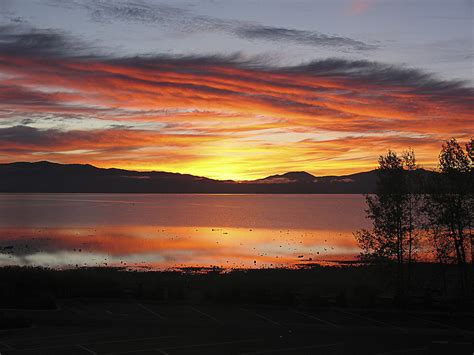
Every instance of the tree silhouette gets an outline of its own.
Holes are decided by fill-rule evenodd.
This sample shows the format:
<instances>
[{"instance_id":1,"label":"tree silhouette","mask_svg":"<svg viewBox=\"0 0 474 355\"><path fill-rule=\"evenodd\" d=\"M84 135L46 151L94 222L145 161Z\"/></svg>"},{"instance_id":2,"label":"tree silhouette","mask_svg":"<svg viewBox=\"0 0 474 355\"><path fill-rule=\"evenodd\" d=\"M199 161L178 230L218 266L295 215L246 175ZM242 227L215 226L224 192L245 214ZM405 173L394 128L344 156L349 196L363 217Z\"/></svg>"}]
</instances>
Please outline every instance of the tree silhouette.
<instances>
[{"instance_id":1,"label":"tree silhouette","mask_svg":"<svg viewBox=\"0 0 474 355\"><path fill-rule=\"evenodd\" d=\"M440 174L437 175L429 193L426 197L424 208L432 242L439 261L448 263L456 262L459 268L462 292L468 292L468 285L467 252L470 240L472 244L473 196L472 173L473 175L472 141L466 145L466 153L456 140L452 138L443 144L439 157L439 168Z\"/></svg>"},{"instance_id":2,"label":"tree silhouette","mask_svg":"<svg viewBox=\"0 0 474 355\"><path fill-rule=\"evenodd\" d=\"M415 258L421 236L420 228L421 223L420 216L421 205L419 195L421 188L421 182L417 172L418 167L416 160L414 150L410 148L403 153L402 157L405 169L407 170L407 174L404 175L404 183L406 199L405 208L405 215L407 226L407 245L408 243L407 258L408 267L407 274L407 284L410 289L411 285L412 265Z\"/></svg>"},{"instance_id":3,"label":"tree silhouette","mask_svg":"<svg viewBox=\"0 0 474 355\"><path fill-rule=\"evenodd\" d=\"M471 189L470 191L471 197L468 202L468 207L471 214L469 221L469 230L471 253L471 262L473 270L472 271L472 275L474 275L474 241L473 224L474 216L473 218L474 210L474 178L474 139L472 138L466 145L466 149L468 156L470 160L471 168L469 174L469 179L468 183Z\"/></svg>"},{"instance_id":4,"label":"tree silhouette","mask_svg":"<svg viewBox=\"0 0 474 355\"><path fill-rule=\"evenodd\" d=\"M375 195L366 195L367 215L372 221L372 230L361 230L355 233L355 237L362 251L360 255L361 260L380 263L384 262L396 262L397 292L398 297L404 297L406 282L404 266L408 261L408 280L410 280L411 264L414 258L418 239L417 225L418 221L418 200L416 196L417 189L415 172L417 167L414 151L410 150L399 156L391 150L385 155L379 157L379 166L377 170L378 179Z\"/></svg>"}]
</instances>

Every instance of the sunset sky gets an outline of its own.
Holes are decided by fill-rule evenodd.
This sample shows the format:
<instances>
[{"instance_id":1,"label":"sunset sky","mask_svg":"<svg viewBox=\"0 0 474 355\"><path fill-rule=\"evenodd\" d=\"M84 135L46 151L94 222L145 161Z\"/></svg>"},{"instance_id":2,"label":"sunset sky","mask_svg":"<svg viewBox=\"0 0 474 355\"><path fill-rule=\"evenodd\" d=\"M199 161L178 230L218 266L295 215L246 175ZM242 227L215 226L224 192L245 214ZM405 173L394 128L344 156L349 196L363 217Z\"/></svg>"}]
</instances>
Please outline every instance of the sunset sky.
<instances>
[{"instance_id":1,"label":"sunset sky","mask_svg":"<svg viewBox=\"0 0 474 355\"><path fill-rule=\"evenodd\" d=\"M413 147L422 166L433 169L442 142L453 136L464 142L474 134L473 2L469 0L386 1L378 0L303 0L163 1L141 0L119 1L85 0L0 0L0 162L48 160L63 163L86 163L101 167L181 172L221 179L253 179L284 172L305 170L316 175L348 174L375 168L377 156L389 149L401 150Z\"/></svg>"}]
</instances>

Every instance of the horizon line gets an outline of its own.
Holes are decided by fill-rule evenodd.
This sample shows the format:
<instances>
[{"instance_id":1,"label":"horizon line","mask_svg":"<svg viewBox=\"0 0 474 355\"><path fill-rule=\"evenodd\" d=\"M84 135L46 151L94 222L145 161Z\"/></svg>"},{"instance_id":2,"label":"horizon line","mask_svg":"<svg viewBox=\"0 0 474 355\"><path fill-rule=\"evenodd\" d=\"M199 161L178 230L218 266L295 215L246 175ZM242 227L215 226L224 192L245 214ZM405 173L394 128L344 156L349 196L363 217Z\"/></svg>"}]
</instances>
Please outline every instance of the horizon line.
<instances>
[{"instance_id":1,"label":"horizon line","mask_svg":"<svg viewBox=\"0 0 474 355\"><path fill-rule=\"evenodd\" d=\"M66 166L75 165L86 166L90 166L97 169L108 170L120 170L132 172L143 173L165 173L181 175L188 175L200 178L203 178L211 180L218 181L249 182L263 180L272 177L284 175L290 173L305 173L310 175L316 178L333 177L343 177L352 176L357 174L366 173L372 172L377 170L376 166L374 169L358 171L353 173L348 174L336 175L315 175L311 173L304 170L294 171L288 171L280 173L274 174L270 174L260 178L244 180L224 179L220 179L212 178L200 175L196 175L189 173L185 173L169 171L159 170L137 170L120 168L112 167L107 168L95 166L95 165L87 163L60 163L52 161L46 160L40 160L38 161L20 161L4 162L0 163L0 165L27 164L31 164L46 163L56 165ZM435 172L437 169L429 169L422 166L418 166L417 170L422 170Z\"/></svg>"}]
</instances>

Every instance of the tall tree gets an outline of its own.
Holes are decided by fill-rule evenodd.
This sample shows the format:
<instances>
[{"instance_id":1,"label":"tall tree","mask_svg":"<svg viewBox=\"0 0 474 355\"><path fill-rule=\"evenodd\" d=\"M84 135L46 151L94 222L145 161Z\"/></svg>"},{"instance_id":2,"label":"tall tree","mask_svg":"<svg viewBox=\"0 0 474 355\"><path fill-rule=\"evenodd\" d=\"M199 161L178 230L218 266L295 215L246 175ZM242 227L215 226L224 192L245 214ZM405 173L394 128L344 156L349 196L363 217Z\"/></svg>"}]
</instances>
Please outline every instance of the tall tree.
<instances>
[{"instance_id":1,"label":"tall tree","mask_svg":"<svg viewBox=\"0 0 474 355\"><path fill-rule=\"evenodd\" d=\"M469 243L472 239L473 197L472 175L473 171L472 150L472 140L467 146L466 153L456 139L453 138L443 144L439 157L439 169L440 173L436 178L425 204L426 217L431 235L439 260L452 261L456 262L459 267L461 287L464 292L468 291L467 251L469 247Z\"/></svg>"},{"instance_id":2,"label":"tall tree","mask_svg":"<svg viewBox=\"0 0 474 355\"><path fill-rule=\"evenodd\" d=\"M421 206L420 202L419 193L421 188L420 183L420 177L417 175L419 166L417 164L414 150L410 148L403 153L402 157L405 169L407 172L404 177L406 201L405 202L405 222L407 225L407 261L408 265L407 272L407 284L410 289L411 285L412 266L418 247L419 241L421 237L420 232L420 218L419 220Z\"/></svg>"},{"instance_id":3,"label":"tall tree","mask_svg":"<svg viewBox=\"0 0 474 355\"><path fill-rule=\"evenodd\" d=\"M397 294L403 298L405 291L405 277L404 266L407 260L411 263L414 257L416 221L417 210L415 200L415 171L417 167L414 152L411 150L399 156L391 150L385 155L379 157L379 166L377 170L378 181L375 194L366 196L367 214L372 221L372 230L361 230L355 233L355 237L362 251L360 257L364 260L380 262L384 261L395 262L397 266Z\"/></svg>"},{"instance_id":4,"label":"tall tree","mask_svg":"<svg viewBox=\"0 0 474 355\"><path fill-rule=\"evenodd\" d=\"M469 230L471 250L471 263L474 269L474 233L473 229L474 213L474 196L473 198L474 192L474 140L472 137L471 140L466 144L466 148L467 154L470 160L470 166L469 179L468 183L470 187L470 191L471 197L469 200L470 204L469 205L470 216L469 220L470 222L469 226ZM473 273L474 276L474 270Z\"/></svg>"}]
</instances>

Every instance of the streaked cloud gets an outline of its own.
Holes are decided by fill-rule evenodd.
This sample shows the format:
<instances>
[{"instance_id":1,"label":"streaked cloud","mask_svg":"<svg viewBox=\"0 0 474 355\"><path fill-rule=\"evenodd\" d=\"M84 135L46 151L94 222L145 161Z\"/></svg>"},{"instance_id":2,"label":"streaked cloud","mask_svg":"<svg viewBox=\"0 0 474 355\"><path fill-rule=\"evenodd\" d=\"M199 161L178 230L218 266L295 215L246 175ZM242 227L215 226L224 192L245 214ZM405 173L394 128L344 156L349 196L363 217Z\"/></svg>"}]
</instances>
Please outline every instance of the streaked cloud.
<instances>
[{"instance_id":1,"label":"streaked cloud","mask_svg":"<svg viewBox=\"0 0 474 355\"><path fill-rule=\"evenodd\" d=\"M376 49L378 45L372 44L368 44L361 41L345 37L324 34L313 31L308 31L284 28L256 25L250 25L246 26L240 26L235 29L234 32L237 36L251 40L262 40L280 42L291 42L297 44L312 46L324 46L348 48L355 50L367 50Z\"/></svg>"},{"instance_id":2,"label":"streaked cloud","mask_svg":"<svg viewBox=\"0 0 474 355\"><path fill-rule=\"evenodd\" d=\"M31 55L36 57L45 56L63 57L64 56L81 56L86 48L86 44L75 38L71 38L61 31L50 29L39 29L29 28L28 25L20 24L0 26L0 46L2 55L24 56Z\"/></svg>"},{"instance_id":3,"label":"streaked cloud","mask_svg":"<svg viewBox=\"0 0 474 355\"><path fill-rule=\"evenodd\" d=\"M390 148L399 150L411 146L416 148L423 163L433 166L441 141L450 137L467 138L474 130L473 109L473 88L461 81L443 80L423 70L374 62L337 59L318 60L293 66L277 66L264 57L249 58L239 54L228 56L188 56L154 55L143 57L116 57L93 54L93 49L83 46L77 50L69 43L79 43L59 32L33 30L33 35L16 27L4 30L0 38L0 161L47 159L64 162L86 162L105 167L113 166L140 169L156 169L190 173L212 177L242 179L259 177L291 170L307 170L316 174L336 174L353 172L372 168L378 155Z\"/></svg>"},{"instance_id":4,"label":"streaked cloud","mask_svg":"<svg viewBox=\"0 0 474 355\"><path fill-rule=\"evenodd\" d=\"M86 10L94 21L101 23L107 23L113 21L118 21L128 23L137 23L155 26L182 33L194 34L198 32L218 32L252 41L258 40L285 43L283 42L308 46L320 46L337 48L354 51L364 51L378 48L378 44L371 44L358 40L342 36L292 28L269 26L263 24L230 19L223 19L210 16L198 15L192 12L190 8L173 6L161 3L143 1L139 2L135 1L93 1L84 0L70 2L66 5L62 2L52 2L56 5L80 8Z\"/></svg>"}]
</instances>

